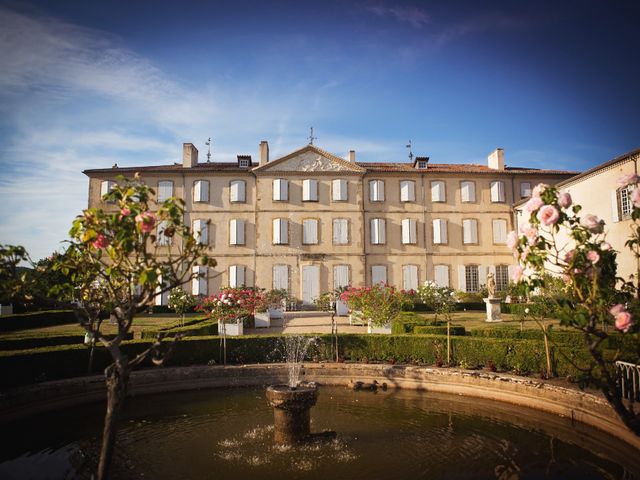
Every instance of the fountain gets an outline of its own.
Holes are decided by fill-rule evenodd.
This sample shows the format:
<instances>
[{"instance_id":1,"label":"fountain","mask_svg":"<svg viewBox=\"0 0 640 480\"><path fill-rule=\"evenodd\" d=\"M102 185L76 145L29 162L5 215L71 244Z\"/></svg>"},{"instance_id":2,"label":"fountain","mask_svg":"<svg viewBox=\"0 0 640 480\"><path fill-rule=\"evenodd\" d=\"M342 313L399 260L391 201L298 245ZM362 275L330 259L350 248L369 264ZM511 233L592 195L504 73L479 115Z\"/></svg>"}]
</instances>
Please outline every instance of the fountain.
<instances>
[{"instance_id":1,"label":"fountain","mask_svg":"<svg viewBox=\"0 0 640 480\"><path fill-rule=\"evenodd\" d=\"M300 442L309 439L311 435L310 428L310 410L316 403L318 396L318 390L315 384L300 384L300 375L303 362L310 346L316 343L316 337L290 336L285 336L282 341L282 345L287 366L288 376L288 385L272 385L266 388L266 397L269 404L274 410L274 441L279 444L288 444Z\"/></svg>"}]
</instances>

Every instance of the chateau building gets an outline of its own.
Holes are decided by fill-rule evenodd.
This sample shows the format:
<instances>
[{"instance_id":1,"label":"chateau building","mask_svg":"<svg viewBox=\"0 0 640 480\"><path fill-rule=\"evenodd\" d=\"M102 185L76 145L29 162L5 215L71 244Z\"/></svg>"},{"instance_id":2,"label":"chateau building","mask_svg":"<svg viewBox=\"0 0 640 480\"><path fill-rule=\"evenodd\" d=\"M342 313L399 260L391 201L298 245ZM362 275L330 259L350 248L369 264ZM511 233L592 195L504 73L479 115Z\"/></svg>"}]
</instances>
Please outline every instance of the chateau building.
<instances>
[{"instance_id":1,"label":"chateau building","mask_svg":"<svg viewBox=\"0 0 640 480\"><path fill-rule=\"evenodd\" d=\"M286 289L305 304L311 304L322 292L349 285L360 286L384 282L406 289L415 289L426 280L467 292L477 291L485 282L487 273L494 272L498 290L507 287L513 257L505 244L508 231L514 228L514 204L530 195L532 187L540 182L554 184L573 176L576 172L505 167L503 149L497 149L489 155L487 164L434 164L426 157L416 157L414 162L374 163L356 161L355 151L342 158L310 144L280 158L270 160L268 142L260 143L259 163L247 155L239 155L234 163L198 162L198 151L191 143L184 144L182 164L86 170L89 181L89 206L109 208L101 199L120 175L130 178L138 171L146 183L154 187L159 201L174 196L185 200L185 220L218 263L217 267L201 271L203 278L190 285L193 294L213 294L222 287L243 285ZM158 254L171 239L162 236L162 225L158 225Z\"/></svg>"}]
</instances>

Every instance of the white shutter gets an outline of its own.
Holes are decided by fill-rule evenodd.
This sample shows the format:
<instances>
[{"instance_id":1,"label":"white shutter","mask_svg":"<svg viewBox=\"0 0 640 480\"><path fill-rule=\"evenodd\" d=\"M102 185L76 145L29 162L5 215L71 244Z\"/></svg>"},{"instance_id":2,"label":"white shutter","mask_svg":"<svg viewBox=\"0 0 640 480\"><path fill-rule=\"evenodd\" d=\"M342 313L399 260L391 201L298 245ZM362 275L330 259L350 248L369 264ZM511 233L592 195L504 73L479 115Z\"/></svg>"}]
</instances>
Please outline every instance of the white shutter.
<instances>
[{"instance_id":1,"label":"white shutter","mask_svg":"<svg viewBox=\"0 0 640 480\"><path fill-rule=\"evenodd\" d=\"M244 220L238 219L231 219L230 222L230 245L244 245L245 241L245 237L244 232L245 228L245 224Z\"/></svg>"},{"instance_id":2,"label":"white shutter","mask_svg":"<svg viewBox=\"0 0 640 480\"><path fill-rule=\"evenodd\" d=\"M418 267L415 265L403 265L403 289L406 290L414 290L414 291L418 289Z\"/></svg>"},{"instance_id":3,"label":"white shutter","mask_svg":"<svg viewBox=\"0 0 640 480\"><path fill-rule=\"evenodd\" d=\"M334 278L334 289L346 287L349 285L349 265L335 265L333 270Z\"/></svg>"},{"instance_id":4,"label":"white shutter","mask_svg":"<svg viewBox=\"0 0 640 480\"><path fill-rule=\"evenodd\" d=\"M387 267L383 265L372 265L372 285L382 283L387 284Z\"/></svg>"},{"instance_id":5,"label":"white shutter","mask_svg":"<svg viewBox=\"0 0 640 480\"><path fill-rule=\"evenodd\" d=\"M173 181L160 181L158 183L158 187L157 202L163 202L172 197L173 195Z\"/></svg>"},{"instance_id":6,"label":"white shutter","mask_svg":"<svg viewBox=\"0 0 640 480\"><path fill-rule=\"evenodd\" d=\"M109 181L110 180L106 180L101 182L101 197L111 192L115 186L115 182Z\"/></svg>"},{"instance_id":7,"label":"white shutter","mask_svg":"<svg viewBox=\"0 0 640 480\"><path fill-rule=\"evenodd\" d=\"M304 219L303 222L303 244L318 244L318 221L315 219Z\"/></svg>"},{"instance_id":8,"label":"white shutter","mask_svg":"<svg viewBox=\"0 0 640 480\"><path fill-rule=\"evenodd\" d=\"M348 219L333 219L333 243L339 245L343 245L348 243Z\"/></svg>"},{"instance_id":9,"label":"white shutter","mask_svg":"<svg viewBox=\"0 0 640 480\"><path fill-rule=\"evenodd\" d=\"M245 278L245 266L239 265L231 265L229 269L229 286L234 288L240 287L246 285Z\"/></svg>"},{"instance_id":10,"label":"white shutter","mask_svg":"<svg viewBox=\"0 0 640 480\"><path fill-rule=\"evenodd\" d=\"M434 265L434 276L435 282L438 286L443 287L449 287L449 267L446 265Z\"/></svg>"},{"instance_id":11,"label":"white shutter","mask_svg":"<svg viewBox=\"0 0 640 480\"><path fill-rule=\"evenodd\" d=\"M477 227L478 225L477 220L473 219L471 221L471 243L476 244L478 243L478 232Z\"/></svg>"},{"instance_id":12,"label":"white shutter","mask_svg":"<svg viewBox=\"0 0 640 480\"><path fill-rule=\"evenodd\" d=\"M531 183L529 182L522 182L520 185L520 197L522 198L526 198L531 196Z\"/></svg>"},{"instance_id":13,"label":"white shutter","mask_svg":"<svg viewBox=\"0 0 640 480\"><path fill-rule=\"evenodd\" d=\"M443 181L432 181L431 184L432 202L445 202L445 185Z\"/></svg>"},{"instance_id":14,"label":"white shutter","mask_svg":"<svg viewBox=\"0 0 640 480\"><path fill-rule=\"evenodd\" d=\"M370 197L370 201L374 202L375 201L384 201L384 182L381 180L371 180L369 183Z\"/></svg>"},{"instance_id":15,"label":"white shutter","mask_svg":"<svg viewBox=\"0 0 640 480\"><path fill-rule=\"evenodd\" d=\"M471 231L470 222L472 222L468 219L464 219L466 220L463 220L463 244L468 244L472 243L471 238Z\"/></svg>"},{"instance_id":16,"label":"white shutter","mask_svg":"<svg viewBox=\"0 0 640 480\"><path fill-rule=\"evenodd\" d=\"M317 180L313 179L304 179L303 182L303 201L318 201L318 184Z\"/></svg>"},{"instance_id":17,"label":"white shutter","mask_svg":"<svg viewBox=\"0 0 640 480\"><path fill-rule=\"evenodd\" d=\"M512 282L512 278L515 266L516 265L508 265L508 277L509 277L508 281L511 282Z\"/></svg>"},{"instance_id":18,"label":"white shutter","mask_svg":"<svg viewBox=\"0 0 640 480\"><path fill-rule=\"evenodd\" d=\"M507 221L503 219L493 219L493 240L495 244L505 244L507 235Z\"/></svg>"},{"instance_id":19,"label":"white shutter","mask_svg":"<svg viewBox=\"0 0 640 480\"><path fill-rule=\"evenodd\" d=\"M209 182L204 180L196 180L193 185L193 202L208 202L209 196Z\"/></svg>"},{"instance_id":20,"label":"white shutter","mask_svg":"<svg viewBox=\"0 0 640 480\"><path fill-rule=\"evenodd\" d=\"M493 181L490 188L491 192L491 202L504 202L505 200L504 182L500 181Z\"/></svg>"},{"instance_id":21,"label":"white shutter","mask_svg":"<svg viewBox=\"0 0 640 480\"><path fill-rule=\"evenodd\" d=\"M415 202L415 182L410 180L400 181L400 194L402 202Z\"/></svg>"},{"instance_id":22,"label":"white shutter","mask_svg":"<svg viewBox=\"0 0 640 480\"><path fill-rule=\"evenodd\" d=\"M611 193L611 201L612 221L617 223L620 219L619 220L618 201L618 193L615 189Z\"/></svg>"},{"instance_id":23,"label":"white shutter","mask_svg":"<svg viewBox=\"0 0 640 480\"><path fill-rule=\"evenodd\" d=\"M208 224L205 220L199 219L193 221L193 236L196 240L197 243L204 245L208 245Z\"/></svg>"},{"instance_id":24,"label":"white shutter","mask_svg":"<svg viewBox=\"0 0 640 480\"><path fill-rule=\"evenodd\" d=\"M273 219L273 244L288 244L288 224L286 219Z\"/></svg>"},{"instance_id":25,"label":"white shutter","mask_svg":"<svg viewBox=\"0 0 640 480\"><path fill-rule=\"evenodd\" d=\"M281 219L274 219L273 222L273 229L272 234L273 240L273 244L280 244L282 243L281 238L281 230L280 225Z\"/></svg>"},{"instance_id":26,"label":"white shutter","mask_svg":"<svg viewBox=\"0 0 640 480\"><path fill-rule=\"evenodd\" d=\"M371 219L371 244L384 244L386 240L385 235L385 219Z\"/></svg>"},{"instance_id":27,"label":"white shutter","mask_svg":"<svg viewBox=\"0 0 640 480\"><path fill-rule=\"evenodd\" d=\"M487 266L481 265L480 265L476 268L478 268L478 286L482 285L486 286L487 282Z\"/></svg>"},{"instance_id":28,"label":"white shutter","mask_svg":"<svg viewBox=\"0 0 640 480\"><path fill-rule=\"evenodd\" d=\"M436 219L432 221L433 225L433 240L434 244L447 244L447 227L446 220L440 219Z\"/></svg>"},{"instance_id":29,"label":"white shutter","mask_svg":"<svg viewBox=\"0 0 640 480\"><path fill-rule=\"evenodd\" d=\"M195 266L191 269L194 275L192 279L192 295L206 295L207 291L207 267L203 266Z\"/></svg>"},{"instance_id":30,"label":"white shutter","mask_svg":"<svg viewBox=\"0 0 640 480\"><path fill-rule=\"evenodd\" d=\"M402 232L402 244L415 244L417 235L417 225L415 219L403 219L401 224Z\"/></svg>"},{"instance_id":31,"label":"white shutter","mask_svg":"<svg viewBox=\"0 0 640 480\"><path fill-rule=\"evenodd\" d=\"M157 227L157 236L156 243L159 245L166 246L171 244L171 237L164 235L164 232L167 227L169 227L170 223L167 219L159 223Z\"/></svg>"},{"instance_id":32,"label":"white shutter","mask_svg":"<svg viewBox=\"0 0 640 480\"><path fill-rule=\"evenodd\" d=\"M246 201L246 193L245 182L241 180L235 180L230 183L230 202L239 202L241 203Z\"/></svg>"},{"instance_id":33,"label":"white shutter","mask_svg":"<svg viewBox=\"0 0 640 480\"><path fill-rule=\"evenodd\" d=\"M273 201L288 201L288 181L285 179L273 179Z\"/></svg>"},{"instance_id":34,"label":"white shutter","mask_svg":"<svg viewBox=\"0 0 640 480\"><path fill-rule=\"evenodd\" d=\"M273 289L280 289L289 290L289 269L288 265L273 265Z\"/></svg>"},{"instance_id":35,"label":"white shutter","mask_svg":"<svg viewBox=\"0 0 640 480\"><path fill-rule=\"evenodd\" d=\"M163 300L165 295L159 293L162 289L163 283L162 277L160 274L158 277L158 284L155 290L154 305L159 306L164 305ZM196 268L198 267L194 267L194 269Z\"/></svg>"},{"instance_id":36,"label":"white shutter","mask_svg":"<svg viewBox=\"0 0 640 480\"><path fill-rule=\"evenodd\" d=\"M458 268L458 290L465 292L466 290L465 266L463 265L459 265Z\"/></svg>"},{"instance_id":37,"label":"white shutter","mask_svg":"<svg viewBox=\"0 0 640 480\"><path fill-rule=\"evenodd\" d=\"M461 184L461 202L476 202L475 193L475 183L471 181L462 181Z\"/></svg>"},{"instance_id":38,"label":"white shutter","mask_svg":"<svg viewBox=\"0 0 640 480\"><path fill-rule=\"evenodd\" d=\"M347 180L343 179L334 179L332 183L332 201L348 201L348 187Z\"/></svg>"}]
</instances>

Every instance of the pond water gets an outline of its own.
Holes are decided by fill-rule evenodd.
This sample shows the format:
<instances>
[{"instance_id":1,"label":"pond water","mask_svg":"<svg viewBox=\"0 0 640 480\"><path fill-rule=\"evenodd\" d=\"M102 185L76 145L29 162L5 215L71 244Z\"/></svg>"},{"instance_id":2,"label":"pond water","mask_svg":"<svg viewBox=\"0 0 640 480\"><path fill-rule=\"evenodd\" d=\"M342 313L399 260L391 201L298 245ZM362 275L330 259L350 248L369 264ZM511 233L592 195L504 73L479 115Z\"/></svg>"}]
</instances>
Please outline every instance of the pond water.
<instances>
[{"instance_id":1,"label":"pond water","mask_svg":"<svg viewBox=\"0 0 640 480\"><path fill-rule=\"evenodd\" d=\"M121 423L112 478L185 479L369 479L527 479L550 478L561 479L640 478L640 463L637 450L598 431L566 419L500 403L456 396L409 391L357 392L342 388L321 387L318 402L311 412L312 431L335 430L338 437L293 447L275 446L271 443L273 414L266 402L263 388L216 389L156 395L129 399ZM2 479L29 479L89 478L98 450L105 405L93 404L33 417L3 427L0 475Z\"/></svg>"}]
</instances>

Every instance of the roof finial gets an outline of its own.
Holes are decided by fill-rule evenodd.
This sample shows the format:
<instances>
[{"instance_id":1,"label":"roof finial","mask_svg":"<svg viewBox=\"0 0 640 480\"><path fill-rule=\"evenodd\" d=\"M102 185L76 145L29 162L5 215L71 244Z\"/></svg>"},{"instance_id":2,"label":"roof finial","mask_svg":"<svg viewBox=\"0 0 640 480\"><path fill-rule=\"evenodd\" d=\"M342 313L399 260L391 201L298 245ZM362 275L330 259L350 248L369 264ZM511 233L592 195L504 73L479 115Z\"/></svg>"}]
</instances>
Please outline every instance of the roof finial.
<instances>
[{"instance_id":1,"label":"roof finial","mask_svg":"<svg viewBox=\"0 0 640 480\"><path fill-rule=\"evenodd\" d=\"M205 144L206 145L208 146L207 161L209 164L211 157L211 138L209 137Z\"/></svg>"},{"instance_id":2,"label":"roof finial","mask_svg":"<svg viewBox=\"0 0 640 480\"><path fill-rule=\"evenodd\" d=\"M308 138L309 140L309 145L313 145L313 141L317 139L318 138L314 136L313 132L313 128L311 125L310 130L310 134Z\"/></svg>"},{"instance_id":3,"label":"roof finial","mask_svg":"<svg viewBox=\"0 0 640 480\"><path fill-rule=\"evenodd\" d=\"M406 146L409 150L409 152L408 156L411 163L413 160L414 155L412 151L412 142L410 139L409 142Z\"/></svg>"}]
</instances>

